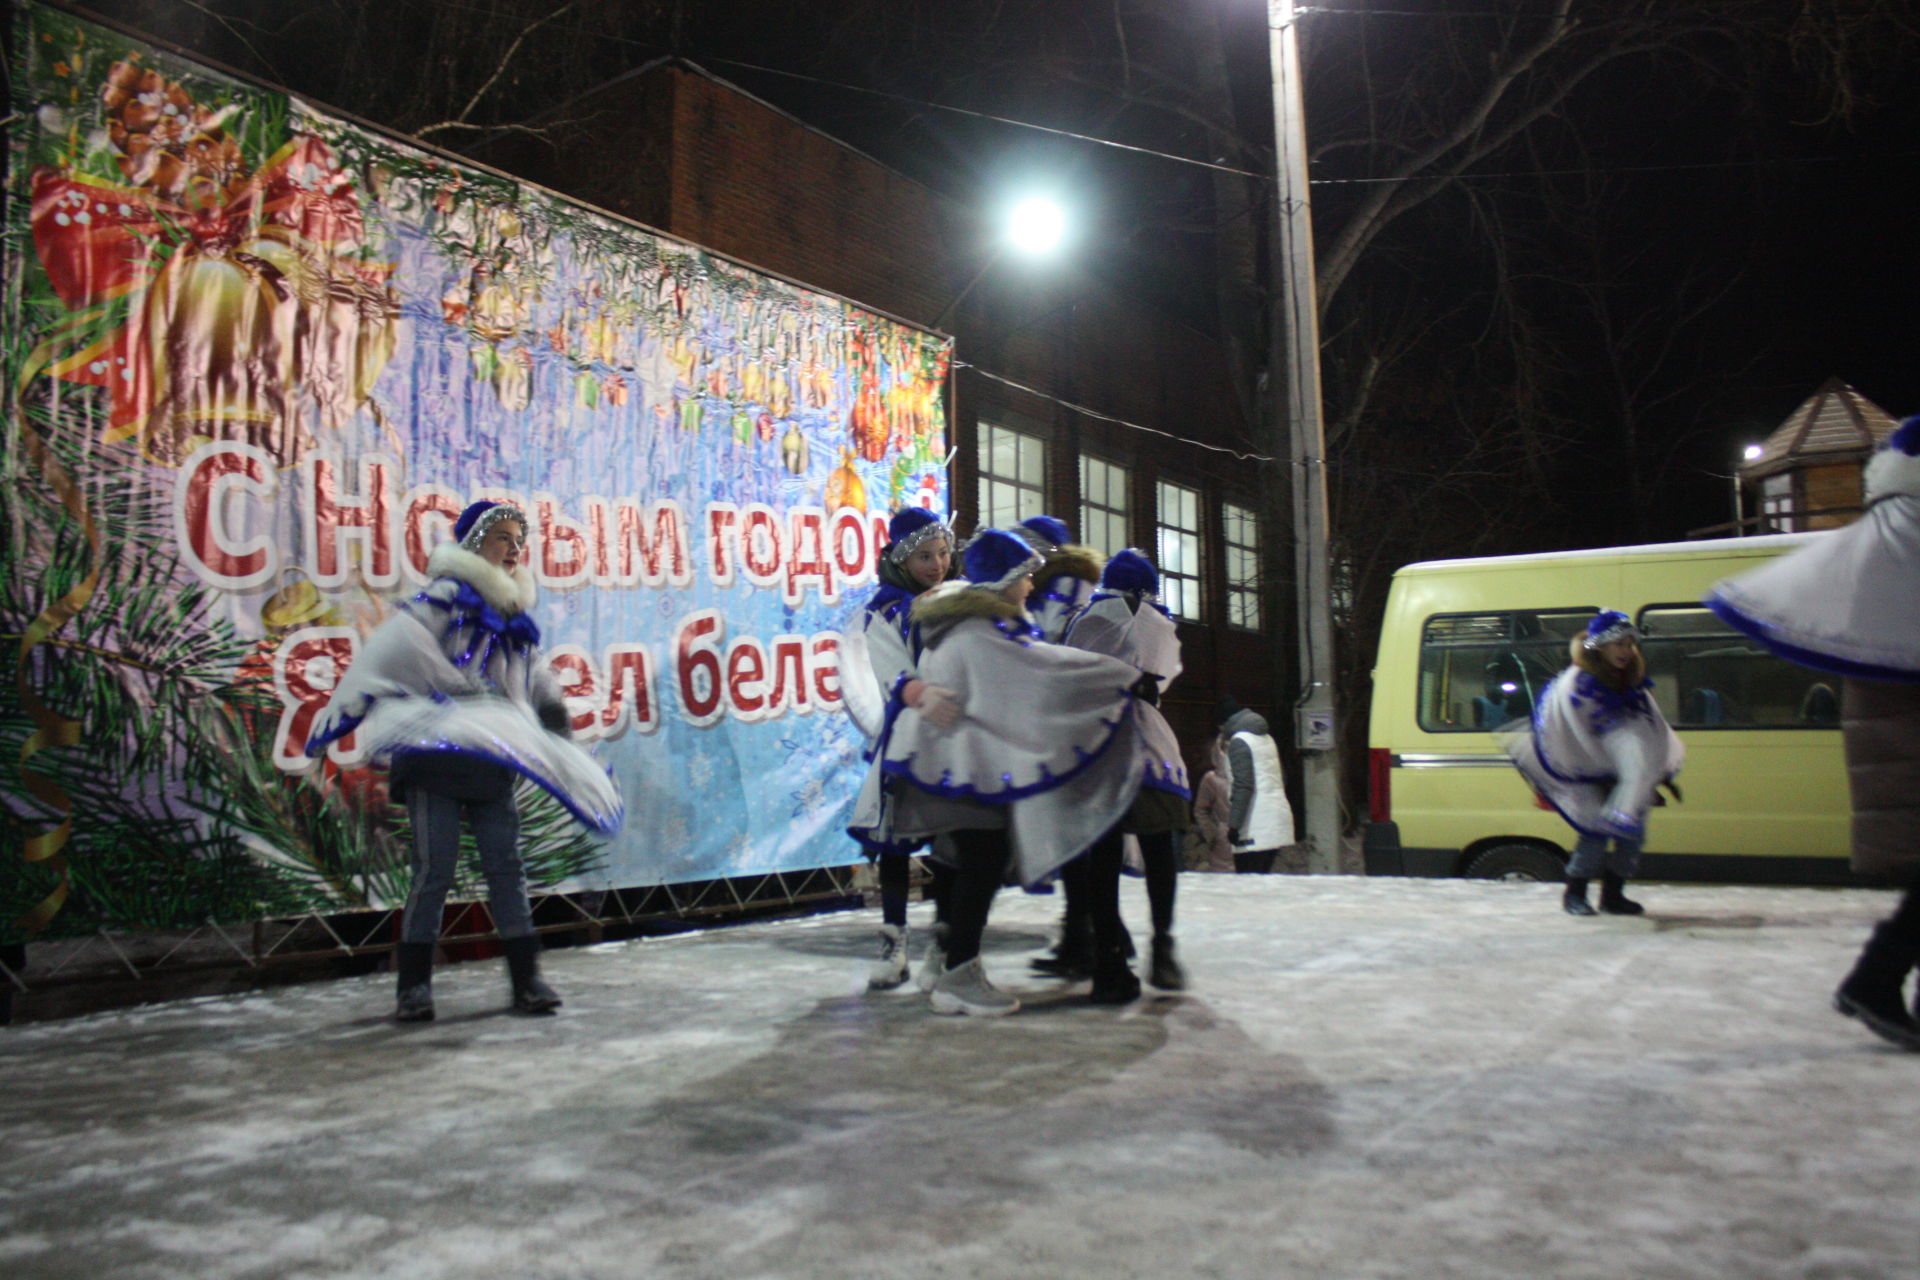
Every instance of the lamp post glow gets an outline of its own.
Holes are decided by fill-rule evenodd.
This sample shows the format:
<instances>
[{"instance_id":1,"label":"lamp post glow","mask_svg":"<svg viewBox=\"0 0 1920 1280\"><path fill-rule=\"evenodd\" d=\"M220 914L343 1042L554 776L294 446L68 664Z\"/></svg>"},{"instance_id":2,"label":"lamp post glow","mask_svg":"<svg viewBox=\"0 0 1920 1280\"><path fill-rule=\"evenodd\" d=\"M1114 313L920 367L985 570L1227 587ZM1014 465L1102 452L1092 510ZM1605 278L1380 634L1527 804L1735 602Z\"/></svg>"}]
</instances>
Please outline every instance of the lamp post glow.
<instances>
[{"instance_id":1,"label":"lamp post glow","mask_svg":"<svg viewBox=\"0 0 1920 1280\"><path fill-rule=\"evenodd\" d=\"M1024 254L1037 256L1050 253L1059 246L1065 235L1066 217L1060 206L1044 197L1032 197L1020 201L1010 212L1006 236L1007 245Z\"/></svg>"},{"instance_id":2,"label":"lamp post glow","mask_svg":"<svg viewBox=\"0 0 1920 1280\"><path fill-rule=\"evenodd\" d=\"M1067 215L1060 205L1045 197L1028 197L1017 202L1009 211L1000 241L980 267L931 323L932 328L939 330L964 299L1009 248L1028 258L1040 258L1052 253L1064 242L1068 228Z\"/></svg>"}]
</instances>

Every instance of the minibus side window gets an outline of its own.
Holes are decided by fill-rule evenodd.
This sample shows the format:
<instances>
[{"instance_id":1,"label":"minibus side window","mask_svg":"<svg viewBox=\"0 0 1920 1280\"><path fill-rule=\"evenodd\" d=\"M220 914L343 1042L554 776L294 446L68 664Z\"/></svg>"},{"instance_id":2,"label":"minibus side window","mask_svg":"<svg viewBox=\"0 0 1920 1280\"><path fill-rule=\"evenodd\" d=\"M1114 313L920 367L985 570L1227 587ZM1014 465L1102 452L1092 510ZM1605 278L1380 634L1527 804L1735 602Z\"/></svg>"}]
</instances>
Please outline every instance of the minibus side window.
<instances>
[{"instance_id":1,"label":"minibus side window","mask_svg":"<svg viewBox=\"0 0 1920 1280\"><path fill-rule=\"evenodd\" d=\"M1655 682L1654 697L1671 723L1678 729L1839 728L1839 679L1780 659L1696 604L1648 605L1638 617L1649 675Z\"/></svg>"},{"instance_id":2,"label":"minibus side window","mask_svg":"<svg viewBox=\"0 0 1920 1280\"><path fill-rule=\"evenodd\" d=\"M1431 616L1422 625L1418 690L1418 723L1427 732L1486 732L1528 715L1540 692L1566 665L1570 637L1580 633L1596 610L1590 606L1543 610L1522 610Z\"/></svg>"}]
</instances>

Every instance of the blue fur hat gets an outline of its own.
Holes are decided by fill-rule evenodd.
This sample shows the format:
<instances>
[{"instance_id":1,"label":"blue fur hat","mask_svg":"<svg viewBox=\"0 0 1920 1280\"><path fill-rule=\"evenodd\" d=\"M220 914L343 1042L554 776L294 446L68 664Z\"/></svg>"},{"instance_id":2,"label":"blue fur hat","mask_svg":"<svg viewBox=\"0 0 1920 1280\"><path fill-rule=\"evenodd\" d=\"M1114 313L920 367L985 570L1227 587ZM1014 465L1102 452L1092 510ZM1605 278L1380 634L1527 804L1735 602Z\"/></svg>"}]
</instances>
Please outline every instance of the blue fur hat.
<instances>
[{"instance_id":1,"label":"blue fur hat","mask_svg":"<svg viewBox=\"0 0 1920 1280\"><path fill-rule=\"evenodd\" d=\"M468 505L455 522L453 529L454 540L462 549L476 550L493 525L505 520L513 520L526 528L528 523L524 513L516 507L488 500L480 500Z\"/></svg>"},{"instance_id":2,"label":"blue fur hat","mask_svg":"<svg viewBox=\"0 0 1920 1280\"><path fill-rule=\"evenodd\" d=\"M1920 456L1920 414L1905 419L1887 440L1886 448L1898 451L1910 457Z\"/></svg>"},{"instance_id":3,"label":"blue fur hat","mask_svg":"<svg viewBox=\"0 0 1920 1280\"><path fill-rule=\"evenodd\" d=\"M1021 522L1011 531L1041 552L1050 552L1072 541L1072 534L1068 525L1057 517L1046 515L1037 515Z\"/></svg>"},{"instance_id":4,"label":"blue fur hat","mask_svg":"<svg viewBox=\"0 0 1920 1280\"><path fill-rule=\"evenodd\" d=\"M1102 589L1116 592L1137 593L1149 598L1157 596L1160 580L1156 567L1142 551L1134 548L1124 548L1107 560L1100 582Z\"/></svg>"},{"instance_id":5,"label":"blue fur hat","mask_svg":"<svg viewBox=\"0 0 1920 1280\"><path fill-rule=\"evenodd\" d=\"M989 528L977 532L962 551L963 572L970 584L976 587L999 590L1043 566L1045 560L1031 548L1026 541L1004 530Z\"/></svg>"},{"instance_id":6,"label":"blue fur hat","mask_svg":"<svg viewBox=\"0 0 1920 1280\"><path fill-rule=\"evenodd\" d=\"M1637 639L1640 633L1626 614L1611 609L1599 613L1589 620L1583 644L1587 650L1596 650L1608 643L1625 638Z\"/></svg>"}]
</instances>

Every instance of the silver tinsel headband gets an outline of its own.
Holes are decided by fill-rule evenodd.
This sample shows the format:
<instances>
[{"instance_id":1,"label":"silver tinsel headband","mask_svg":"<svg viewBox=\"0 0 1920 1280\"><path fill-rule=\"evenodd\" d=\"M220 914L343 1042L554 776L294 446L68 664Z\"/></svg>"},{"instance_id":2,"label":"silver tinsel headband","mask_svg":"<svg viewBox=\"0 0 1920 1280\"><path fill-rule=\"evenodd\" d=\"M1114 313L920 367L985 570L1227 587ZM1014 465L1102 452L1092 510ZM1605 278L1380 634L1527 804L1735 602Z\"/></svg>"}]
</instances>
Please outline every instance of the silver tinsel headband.
<instances>
[{"instance_id":1,"label":"silver tinsel headband","mask_svg":"<svg viewBox=\"0 0 1920 1280\"><path fill-rule=\"evenodd\" d=\"M951 528L943 522L936 520L925 524L887 546L884 553L894 564L902 564L922 545L934 538L945 538L951 547L955 540Z\"/></svg>"},{"instance_id":2,"label":"silver tinsel headband","mask_svg":"<svg viewBox=\"0 0 1920 1280\"><path fill-rule=\"evenodd\" d=\"M476 552L493 526L504 521L510 520L521 524L524 531L531 527L523 511L509 504L503 503L491 507L478 516L460 544L461 549Z\"/></svg>"}]
</instances>

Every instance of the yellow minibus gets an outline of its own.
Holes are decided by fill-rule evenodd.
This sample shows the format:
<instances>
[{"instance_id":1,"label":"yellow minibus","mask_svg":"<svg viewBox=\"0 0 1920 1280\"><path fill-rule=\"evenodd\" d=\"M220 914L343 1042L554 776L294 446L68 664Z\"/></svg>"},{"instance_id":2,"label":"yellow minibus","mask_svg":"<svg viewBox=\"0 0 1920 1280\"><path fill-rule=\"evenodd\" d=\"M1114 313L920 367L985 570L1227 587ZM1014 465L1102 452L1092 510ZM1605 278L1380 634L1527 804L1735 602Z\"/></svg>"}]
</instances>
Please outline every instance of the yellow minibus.
<instances>
[{"instance_id":1,"label":"yellow minibus","mask_svg":"<svg viewBox=\"0 0 1920 1280\"><path fill-rule=\"evenodd\" d=\"M1658 703L1687 747L1679 780L1685 800L1653 811L1641 871L1643 878L1853 884L1848 864L1849 814L1836 678L1783 661L1721 622L1699 602L1711 585L1824 535L1808 533L1420 563L1400 569L1392 583L1373 676L1365 862L1368 873L1559 880L1575 834L1559 816L1539 802L1496 743L1493 730L1529 713L1539 692L1568 662L1568 642L1599 609L1618 608L1636 620Z\"/></svg>"}]
</instances>

